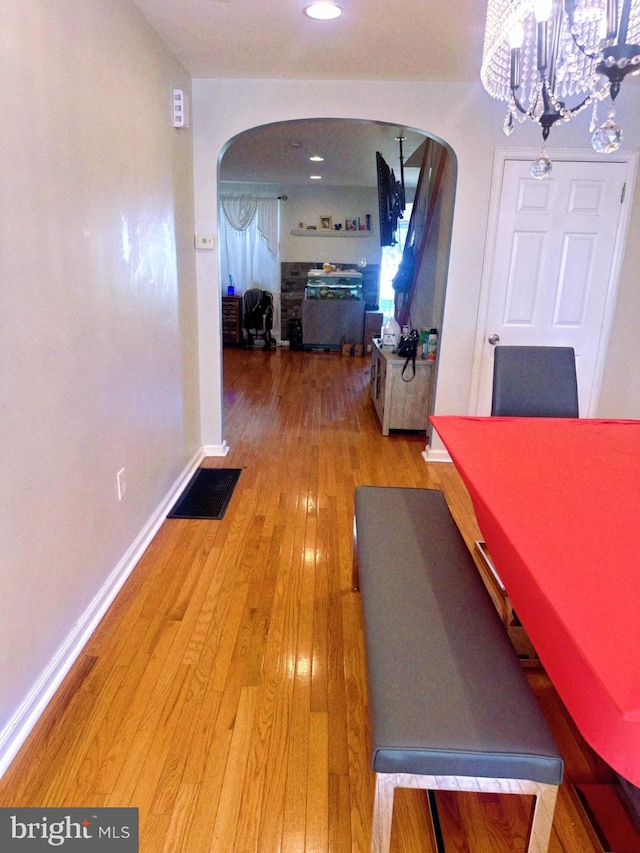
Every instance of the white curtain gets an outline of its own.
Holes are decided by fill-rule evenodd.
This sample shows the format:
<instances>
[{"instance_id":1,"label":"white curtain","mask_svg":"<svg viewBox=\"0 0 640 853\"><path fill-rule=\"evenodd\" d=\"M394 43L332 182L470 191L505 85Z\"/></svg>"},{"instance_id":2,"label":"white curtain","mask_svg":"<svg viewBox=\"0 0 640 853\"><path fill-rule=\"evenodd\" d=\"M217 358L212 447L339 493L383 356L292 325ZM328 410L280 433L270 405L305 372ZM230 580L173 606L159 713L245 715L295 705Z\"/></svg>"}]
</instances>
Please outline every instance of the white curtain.
<instances>
[{"instance_id":1,"label":"white curtain","mask_svg":"<svg viewBox=\"0 0 640 853\"><path fill-rule=\"evenodd\" d=\"M274 305L273 336L280 341L280 267L279 244L279 201L274 198L262 198L251 196L226 196L221 198L219 224L220 267L222 288L225 294L231 275L236 295L242 295L252 287L272 292Z\"/></svg>"}]
</instances>

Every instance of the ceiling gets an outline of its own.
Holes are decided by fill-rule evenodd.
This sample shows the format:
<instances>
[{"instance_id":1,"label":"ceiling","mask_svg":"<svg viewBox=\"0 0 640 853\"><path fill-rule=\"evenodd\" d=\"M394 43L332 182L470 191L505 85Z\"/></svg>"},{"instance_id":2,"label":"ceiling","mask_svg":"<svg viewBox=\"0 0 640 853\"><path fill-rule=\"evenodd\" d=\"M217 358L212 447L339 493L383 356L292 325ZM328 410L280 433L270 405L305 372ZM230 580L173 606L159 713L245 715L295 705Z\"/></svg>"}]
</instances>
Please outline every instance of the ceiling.
<instances>
[{"instance_id":1,"label":"ceiling","mask_svg":"<svg viewBox=\"0 0 640 853\"><path fill-rule=\"evenodd\" d=\"M484 3L477 0L370 0L338 0L345 13L335 21L313 21L302 14L308 0L134 0L144 16L193 78L337 79L348 80L428 81L479 81L485 14ZM375 153L378 149L399 178L400 166L397 136L403 136L405 162L416 150L425 136L407 128L366 122L318 120L272 125L244 134L228 148L221 165L221 180L294 185L374 186L376 182ZM406 166L405 186L416 186L419 169ZM313 153L325 157L324 163L312 165L308 160ZM322 181L310 182L310 174L322 174Z\"/></svg>"},{"instance_id":2,"label":"ceiling","mask_svg":"<svg viewBox=\"0 0 640 853\"><path fill-rule=\"evenodd\" d=\"M399 126L352 120L332 120L318 119L273 124L247 132L232 143L223 156L220 169L220 180L257 182L288 186L293 185L374 187L377 180L375 152L379 151L400 180L400 144L396 137L404 137L402 144L405 167L405 185L411 187L417 184L421 156L411 157L425 140L425 134ZM309 158L316 155L323 156L324 162L311 162ZM311 180L312 174L321 176L321 180ZM410 166L417 160L417 167Z\"/></svg>"},{"instance_id":3,"label":"ceiling","mask_svg":"<svg viewBox=\"0 0 640 853\"><path fill-rule=\"evenodd\" d=\"M313 21L302 13L311 0L134 0L137 6L192 77L429 81L476 81L479 77L486 4L480 0L338 0L344 11L339 19L332 21Z\"/></svg>"}]
</instances>

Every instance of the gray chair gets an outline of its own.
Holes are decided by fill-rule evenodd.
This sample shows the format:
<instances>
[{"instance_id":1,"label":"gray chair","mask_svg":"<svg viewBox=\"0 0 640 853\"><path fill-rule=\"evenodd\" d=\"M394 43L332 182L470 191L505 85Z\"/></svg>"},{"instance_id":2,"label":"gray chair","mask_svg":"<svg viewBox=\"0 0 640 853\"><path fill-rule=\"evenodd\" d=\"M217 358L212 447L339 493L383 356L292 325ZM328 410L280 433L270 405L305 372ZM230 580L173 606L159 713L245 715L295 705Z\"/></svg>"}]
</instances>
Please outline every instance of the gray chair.
<instances>
[{"instance_id":1,"label":"gray chair","mask_svg":"<svg viewBox=\"0 0 640 853\"><path fill-rule=\"evenodd\" d=\"M510 417L554 417L577 418L579 413L575 353L572 347L526 346L496 346L494 356L493 390L491 415ZM522 659L537 660L537 654L521 627L506 590L483 539L475 543L475 549L485 568L485 577L496 598L503 600L500 610L506 628Z\"/></svg>"},{"instance_id":2,"label":"gray chair","mask_svg":"<svg viewBox=\"0 0 640 853\"><path fill-rule=\"evenodd\" d=\"M578 397L575 353L572 347L525 346L496 346L494 356L493 390L491 415L513 417L578 417Z\"/></svg>"}]
</instances>

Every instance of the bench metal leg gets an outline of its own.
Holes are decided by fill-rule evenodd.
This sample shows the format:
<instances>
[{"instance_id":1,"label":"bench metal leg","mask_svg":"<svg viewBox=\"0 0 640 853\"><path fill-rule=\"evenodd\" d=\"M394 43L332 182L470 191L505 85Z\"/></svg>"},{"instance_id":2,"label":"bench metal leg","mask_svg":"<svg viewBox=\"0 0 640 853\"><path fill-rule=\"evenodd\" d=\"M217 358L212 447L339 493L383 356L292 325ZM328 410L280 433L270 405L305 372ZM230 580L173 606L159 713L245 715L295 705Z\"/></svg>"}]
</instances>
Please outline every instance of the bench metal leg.
<instances>
[{"instance_id":1,"label":"bench metal leg","mask_svg":"<svg viewBox=\"0 0 640 853\"><path fill-rule=\"evenodd\" d=\"M526 780L455 776L427 776L408 774L395 774L377 773L376 778L371 853L389 853L395 788L417 788L429 791L429 804L432 818L433 842L439 853L444 852L444 842L440 828L433 792L439 790L467 792L532 795L535 799L528 837L527 853L547 853L550 839L558 790L557 786Z\"/></svg>"},{"instance_id":2,"label":"bench metal leg","mask_svg":"<svg viewBox=\"0 0 640 853\"><path fill-rule=\"evenodd\" d=\"M396 787L423 787L419 785L407 785L402 782L408 778L404 775L390 774L376 774L376 783L373 820L371 853L389 853L391 838L394 795ZM438 853L446 853L442 836L434 791L428 790L428 803L433 834L432 839ZM411 777L419 780L422 777Z\"/></svg>"},{"instance_id":3,"label":"bench metal leg","mask_svg":"<svg viewBox=\"0 0 640 853\"><path fill-rule=\"evenodd\" d=\"M552 785L540 785L535 799L529 835L527 853L547 853L551 834L558 788Z\"/></svg>"},{"instance_id":4,"label":"bench metal leg","mask_svg":"<svg viewBox=\"0 0 640 853\"><path fill-rule=\"evenodd\" d=\"M372 836L371 853L388 853L390 847L393 807L394 795L396 784L396 777L392 774L376 774L376 784L374 806Z\"/></svg>"}]
</instances>

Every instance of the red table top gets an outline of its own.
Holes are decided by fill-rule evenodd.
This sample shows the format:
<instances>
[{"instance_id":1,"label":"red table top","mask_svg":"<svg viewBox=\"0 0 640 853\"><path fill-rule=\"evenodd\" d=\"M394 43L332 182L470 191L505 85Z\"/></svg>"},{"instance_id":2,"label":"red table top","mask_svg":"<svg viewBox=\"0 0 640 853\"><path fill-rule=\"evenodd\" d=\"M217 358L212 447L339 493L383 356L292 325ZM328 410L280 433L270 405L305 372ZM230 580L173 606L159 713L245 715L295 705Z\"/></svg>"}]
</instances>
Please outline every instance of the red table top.
<instances>
[{"instance_id":1,"label":"red table top","mask_svg":"<svg viewBox=\"0 0 640 853\"><path fill-rule=\"evenodd\" d=\"M469 490L483 538L516 611L554 685L586 740L614 769L635 785L640 785L640 421L519 418L480 418L437 416L430 418Z\"/></svg>"}]
</instances>

